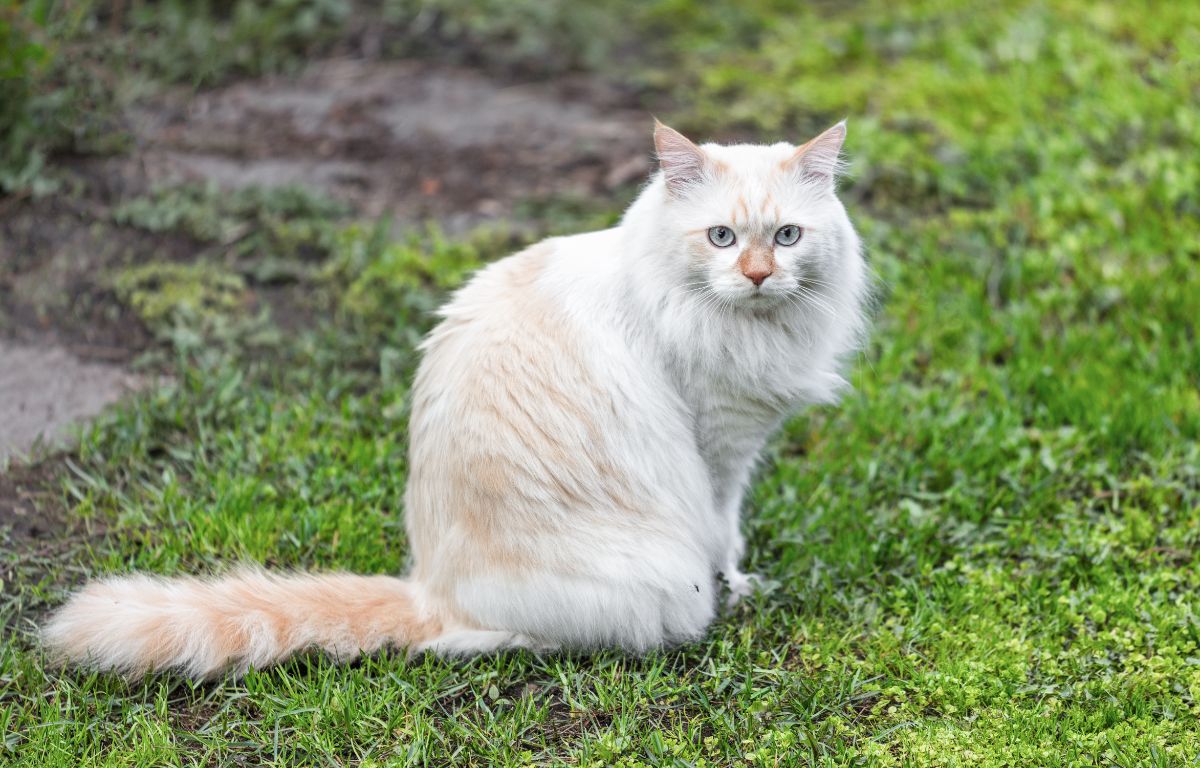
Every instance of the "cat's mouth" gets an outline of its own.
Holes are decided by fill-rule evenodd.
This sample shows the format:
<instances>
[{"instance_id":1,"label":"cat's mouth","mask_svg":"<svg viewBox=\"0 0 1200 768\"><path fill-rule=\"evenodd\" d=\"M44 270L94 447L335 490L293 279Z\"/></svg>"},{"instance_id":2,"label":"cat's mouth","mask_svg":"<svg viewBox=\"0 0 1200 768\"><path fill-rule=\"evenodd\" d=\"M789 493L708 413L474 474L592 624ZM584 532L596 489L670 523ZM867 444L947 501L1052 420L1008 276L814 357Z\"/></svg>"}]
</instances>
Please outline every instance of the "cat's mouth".
<instances>
[{"instance_id":1,"label":"cat's mouth","mask_svg":"<svg viewBox=\"0 0 1200 768\"><path fill-rule=\"evenodd\" d=\"M764 311L774 308L784 300L785 295L776 290L757 286L741 296L739 302L743 307L757 311Z\"/></svg>"}]
</instances>

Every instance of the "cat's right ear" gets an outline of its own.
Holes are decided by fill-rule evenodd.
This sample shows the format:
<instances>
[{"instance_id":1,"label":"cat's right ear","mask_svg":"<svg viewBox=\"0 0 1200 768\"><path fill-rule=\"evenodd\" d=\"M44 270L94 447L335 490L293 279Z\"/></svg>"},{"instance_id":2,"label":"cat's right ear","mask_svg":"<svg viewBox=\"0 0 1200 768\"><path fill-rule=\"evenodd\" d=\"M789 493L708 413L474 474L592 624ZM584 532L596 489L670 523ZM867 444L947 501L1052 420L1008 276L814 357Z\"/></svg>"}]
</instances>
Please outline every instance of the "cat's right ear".
<instances>
[{"instance_id":1,"label":"cat's right ear","mask_svg":"<svg viewBox=\"0 0 1200 768\"><path fill-rule=\"evenodd\" d=\"M831 184L843 166L840 156L841 149L846 137L846 121L842 120L815 138L800 146L784 164L784 168L789 168L797 172L801 178L809 179L824 184Z\"/></svg>"},{"instance_id":2,"label":"cat's right ear","mask_svg":"<svg viewBox=\"0 0 1200 768\"><path fill-rule=\"evenodd\" d=\"M698 184L703 180L708 159L703 150L680 133L655 119L654 138L657 157L669 191L677 197L685 194L688 189Z\"/></svg>"}]
</instances>

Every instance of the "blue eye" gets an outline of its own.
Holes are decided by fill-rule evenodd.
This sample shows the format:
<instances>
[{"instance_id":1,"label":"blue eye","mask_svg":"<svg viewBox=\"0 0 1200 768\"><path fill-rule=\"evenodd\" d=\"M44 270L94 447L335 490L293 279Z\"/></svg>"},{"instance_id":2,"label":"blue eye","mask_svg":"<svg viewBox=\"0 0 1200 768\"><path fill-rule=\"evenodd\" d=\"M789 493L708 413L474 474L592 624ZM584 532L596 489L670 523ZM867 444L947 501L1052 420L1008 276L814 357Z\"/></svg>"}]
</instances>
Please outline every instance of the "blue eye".
<instances>
[{"instance_id":1,"label":"blue eye","mask_svg":"<svg viewBox=\"0 0 1200 768\"><path fill-rule=\"evenodd\" d=\"M776 243L782 246L789 246L793 245L800 240L803 232L802 228L796 225L785 225L777 231L774 239Z\"/></svg>"},{"instance_id":2,"label":"blue eye","mask_svg":"<svg viewBox=\"0 0 1200 768\"><path fill-rule=\"evenodd\" d=\"M736 239L733 231L729 227L723 226L714 226L708 230L708 240L715 246L721 248L729 247L735 243Z\"/></svg>"}]
</instances>

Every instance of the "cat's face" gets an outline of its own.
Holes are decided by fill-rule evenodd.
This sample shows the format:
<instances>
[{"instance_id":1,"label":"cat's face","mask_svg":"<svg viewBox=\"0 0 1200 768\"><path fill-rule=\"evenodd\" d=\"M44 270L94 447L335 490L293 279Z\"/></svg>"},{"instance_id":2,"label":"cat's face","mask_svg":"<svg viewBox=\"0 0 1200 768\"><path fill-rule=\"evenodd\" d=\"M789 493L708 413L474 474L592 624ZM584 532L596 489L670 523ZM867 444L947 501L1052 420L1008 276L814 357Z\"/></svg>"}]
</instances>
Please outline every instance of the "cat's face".
<instances>
[{"instance_id":1,"label":"cat's face","mask_svg":"<svg viewBox=\"0 0 1200 768\"><path fill-rule=\"evenodd\" d=\"M661 123L656 129L655 138L667 190L670 225L684 243L686 283L684 289L710 298L723 306L759 308L819 302L839 276L839 260L858 256L845 253L846 213L835 195L834 176L846 128L840 123L801 147L782 143L768 146L695 144Z\"/></svg>"}]
</instances>

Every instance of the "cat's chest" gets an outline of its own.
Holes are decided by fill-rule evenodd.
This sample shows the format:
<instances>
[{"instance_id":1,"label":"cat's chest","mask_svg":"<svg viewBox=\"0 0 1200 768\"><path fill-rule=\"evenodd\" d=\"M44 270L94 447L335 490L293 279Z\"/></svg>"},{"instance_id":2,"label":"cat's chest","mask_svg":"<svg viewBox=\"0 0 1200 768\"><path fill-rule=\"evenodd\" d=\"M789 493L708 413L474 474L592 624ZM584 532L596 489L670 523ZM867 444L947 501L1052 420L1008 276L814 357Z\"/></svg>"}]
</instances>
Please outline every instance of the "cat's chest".
<instances>
[{"instance_id":1,"label":"cat's chest","mask_svg":"<svg viewBox=\"0 0 1200 768\"><path fill-rule=\"evenodd\" d=\"M718 506L723 506L729 498L730 489L742 486L751 467L771 434L776 430L783 419L785 411L775 402L744 393L736 394L717 391L694 393L692 398L694 435L697 448L709 470Z\"/></svg>"},{"instance_id":2,"label":"cat's chest","mask_svg":"<svg viewBox=\"0 0 1200 768\"><path fill-rule=\"evenodd\" d=\"M728 347L709 357L693 361L681 382L684 398L691 408L698 441L704 451L711 455L741 456L758 451L769 435L790 414L803 404L804 379L802 351L783 344L768 346L760 344Z\"/></svg>"},{"instance_id":3,"label":"cat's chest","mask_svg":"<svg viewBox=\"0 0 1200 768\"><path fill-rule=\"evenodd\" d=\"M735 418L741 417L755 421L775 418L799 406L804 389L806 357L805 350L785 339L748 338L744 336L726 339L706 354L693 359L688 367L686 387L694 404L699 408Z\"/></svg>"},{"instance_id":4,"label":"cat's chest","mask_svg":"<svg viewBox=\"0 0 1200 768\"><path fill-rule=\"evenodd\" d=\"M779 423L791 409L791 403L786 398L760 393L706 388L695 392L689 397L697 430L704 441L740 443L748 439L755 440L763 437Z\"/></svg>"},{"instance_id":5,"label":"cat's chest","mask_svg":"<svg viewBox=\"0 0 1200 768\"><path fill-rule=\"evenodd\" d=\"M812 346L807 336L791 330L787 324L754 318L730 318L728 323L693 326L683 332L674 327L660 359L667 362L668 374L689 409L701 444L729 447L736 452L758 444L789 415L810 401L811 381L822 367L812 354Z\"/></svg>"}]
</instances>

